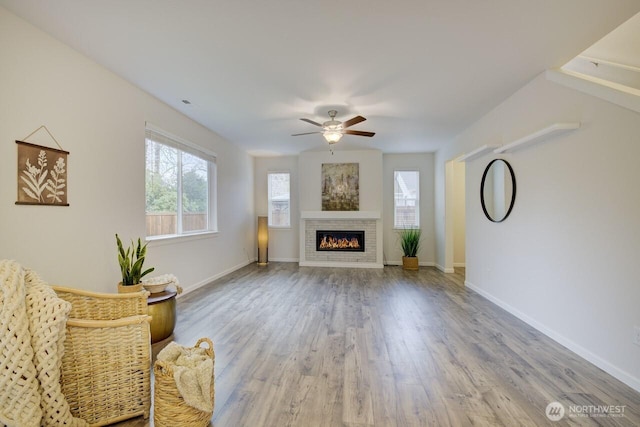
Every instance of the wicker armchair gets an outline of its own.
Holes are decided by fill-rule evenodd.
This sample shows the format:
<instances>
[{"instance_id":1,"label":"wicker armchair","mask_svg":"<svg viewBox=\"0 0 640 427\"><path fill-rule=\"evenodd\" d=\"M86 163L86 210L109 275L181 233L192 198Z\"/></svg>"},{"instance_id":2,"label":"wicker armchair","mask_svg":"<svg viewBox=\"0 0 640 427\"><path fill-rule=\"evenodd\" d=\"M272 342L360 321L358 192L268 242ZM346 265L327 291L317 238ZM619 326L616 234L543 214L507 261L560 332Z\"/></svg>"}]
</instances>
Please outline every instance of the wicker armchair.
<instances>
[{"instance_id":1,"label":"wicker armchair","mask_svg":"<svg viewBox=\"0 0 640 427\"><path fill-rule=\"evenodd\" d=\"M67 325L64 355L62 361L61 386L73 415L86 421L93 426L102 426L142 415L148 419L150 412L150 381L151 351L149 323L151 318L147 314L147 292L123 294L105 294L53 286L57 296L73 304Z\"/></svg>"}]
</instances>

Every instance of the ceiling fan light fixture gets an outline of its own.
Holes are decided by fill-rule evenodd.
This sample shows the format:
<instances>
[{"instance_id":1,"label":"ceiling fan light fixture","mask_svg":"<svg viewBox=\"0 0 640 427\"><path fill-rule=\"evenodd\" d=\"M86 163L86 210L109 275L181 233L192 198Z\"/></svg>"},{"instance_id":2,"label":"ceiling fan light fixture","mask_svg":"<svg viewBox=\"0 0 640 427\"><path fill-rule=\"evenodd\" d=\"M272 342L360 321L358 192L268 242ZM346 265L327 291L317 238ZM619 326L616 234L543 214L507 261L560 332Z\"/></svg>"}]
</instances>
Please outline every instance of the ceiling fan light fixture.
<instances>
[{"instance_id":1,"label":"ceiling fan light fixture","mask_svg":"<svg viewBox=\"0 0 640 427\"><path fill-rule=\"evenodd\" d=\"M344 134L371 137L375 135L375 133L348 129L350 127L361 122L366 120L366 118L361 116L357 116L344 122L336 120L337 110L330 110L328 113L330 120L323 123L319 123L313 120L305 118L299 119L322 129L315 132L310 132L294 134L291 136L296 136L312 134L322 134L328 144L331 151L333 154L332 146L340 141Z\"/></svg>"},{"instance_id":2,"label":"ceiling fan light fixture","mask_svg":"<svg viewBox=\"0 0 640 427\"><path fill-rule=\"evenodd\" d=\"M326 141L330 144L334 144L338 142L339 142L343 135L342 132L335 130L328 130L323 132L323 135Z\"/></svg>"}]
</instances>

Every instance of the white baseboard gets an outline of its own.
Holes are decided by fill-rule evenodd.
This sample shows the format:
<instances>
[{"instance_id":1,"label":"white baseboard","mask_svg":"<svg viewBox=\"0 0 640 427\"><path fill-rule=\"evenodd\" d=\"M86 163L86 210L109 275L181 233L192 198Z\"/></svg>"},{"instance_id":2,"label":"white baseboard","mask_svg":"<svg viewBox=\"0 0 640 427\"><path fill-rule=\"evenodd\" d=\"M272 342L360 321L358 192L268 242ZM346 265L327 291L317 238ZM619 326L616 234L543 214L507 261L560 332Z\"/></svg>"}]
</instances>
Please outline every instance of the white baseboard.
<instances>
[{"instance_id":1,"label":"white baseboard","mask_svg":"<svg viewBox=\"0 0 640 427\"><path fill-rule=\"evenodd\" d=\"M640 393L640 380L627 372L617 367L588 350L566 337L534 319L468 281L465 281L465 286L474 291L486 299L500 307L558 343L570 350L629 386Z\"/></svg>"},{"instance_id":2,"label":"white baseboard","mask_svg":"<svg viewBox=\"0 0 640 427\"><path fill-rule=\"evenodd\" d=\"M268 260L274 262L295 262L295 263L299 262L299 258L272 258Z\"/></svg>"},{"instance_id":3,"label":"white baseboard","mask_svg":"<svg viewBox=\"0 0 640 427\"><path fill-rule=\"evenodd\" d=\"M361 262L340 262L318 261L306 261L298 263L301 267L325 267L348 268L384 268L383 264L365 262L359 263Z\"/></svg>"},{"instance_id":4,"label":"white baseboard","mask_svg":"<svg viewBox=\"0 0 640 427\"><path fill-rule=\"evenodd\" d=\"M466 268L466 263L455 263L455 261L453 265L455 269L455 267Z\"/></svg>"},{"instance_id":5,"label":"white baseboard","mask_svg":"<svg viewBox=\"0 0 640 427\"><path fill-rule=\"evenodd\" d=\"M182 294L178 296L178 298L185 295L222 277L233 272L250 264L256 261L256 259L250 259L245 261L222 272L201 281L193 285L189 286L183 286L183 290Z\"/></svg>"},{"instance_id":6,"label":"white baseboard","mask_svg":"<svg viewBox=\"0 0 640 427\"><path fill-rule=\"evenodd\" d=\"M438 264L435 264L435 267L439 270L445 273L455 273L454 269L452 268L446 268Z\"/></svg>"}]
</instances>

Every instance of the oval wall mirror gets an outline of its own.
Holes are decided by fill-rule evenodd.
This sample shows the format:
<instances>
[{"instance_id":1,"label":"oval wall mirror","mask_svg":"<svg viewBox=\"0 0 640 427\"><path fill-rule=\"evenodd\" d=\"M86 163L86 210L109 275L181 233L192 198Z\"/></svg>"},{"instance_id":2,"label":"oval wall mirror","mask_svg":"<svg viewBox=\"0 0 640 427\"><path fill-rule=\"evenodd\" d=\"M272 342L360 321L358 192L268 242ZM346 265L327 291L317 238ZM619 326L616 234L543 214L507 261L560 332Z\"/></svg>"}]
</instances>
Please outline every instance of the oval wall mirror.
<instances>
[{"instance_id":1,"label":"oval wall mirror","mask_svg":"<svg viewBox=\"0 0 640 427\"><path fill-rule=\"evenodd\" d=\"M487 218L491 221L497 223L504 221L510 214L514 205L516 194L516 182L514 173L512 167L506 160L500 159L493 159L487 166L482 177L480 192L482 208Z\"/></svg>"}]
</instances>

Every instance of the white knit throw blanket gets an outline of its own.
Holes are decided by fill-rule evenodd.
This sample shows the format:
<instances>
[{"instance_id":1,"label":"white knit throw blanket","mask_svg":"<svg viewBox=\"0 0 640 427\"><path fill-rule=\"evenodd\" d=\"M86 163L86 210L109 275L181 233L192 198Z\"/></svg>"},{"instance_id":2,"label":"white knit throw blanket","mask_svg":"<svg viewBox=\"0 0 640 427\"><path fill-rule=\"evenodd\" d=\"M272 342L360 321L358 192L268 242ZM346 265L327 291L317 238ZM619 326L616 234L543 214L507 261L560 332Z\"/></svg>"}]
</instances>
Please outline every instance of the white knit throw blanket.
<instances>
[{"instance_id":1,"label":"white knit throw blanket","mask_svg":"<svg viewBox=\"0 0 640 427\"><path fill-rule=\"evenodd\" d=\"M0 423L12 427L67 426L76 427L87 426L87 422L72 417L60 386L60 375L67 318L72 306L69 303L57 297L54 291L33 272L24 270L17 262L0 259Z\"/></svg>"},{"instance_id":2,"label":"white knit throw blanket","mask_svg":"<svg viewBox=\"0 0 640 427\"><path fill-rule=\"evenodd\" d=\"M214 380L213 374L214 364L213 359L206 354L205 349L197 347L193 348L186 348L174 342L170 342L157 356L157 360L165 362L172 366L174 374L174 381L179 392L186 404L199 410L205 412L213 412L213 407L214 403L211 399L210 392L212 383Z\"/></svg>"}]
</instances>

